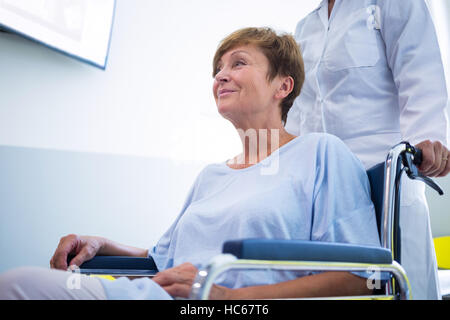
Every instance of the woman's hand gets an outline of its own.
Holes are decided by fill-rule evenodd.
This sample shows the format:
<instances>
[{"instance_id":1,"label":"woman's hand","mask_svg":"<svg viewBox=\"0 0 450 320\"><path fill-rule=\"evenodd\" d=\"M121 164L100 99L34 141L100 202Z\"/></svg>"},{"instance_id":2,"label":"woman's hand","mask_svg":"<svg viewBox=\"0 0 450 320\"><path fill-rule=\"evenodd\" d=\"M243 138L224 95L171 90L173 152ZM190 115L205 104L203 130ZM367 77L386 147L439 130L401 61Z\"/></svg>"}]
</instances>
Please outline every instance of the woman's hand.
<instances>
[{"instance_id":1,"label":"woman's hand","mask_svg":"<svg viewBox=\"0 0 450 320\"><path fill-rule=\"evenodd\" d=\"M415 147L422 150L423 161L419 168L420 173L426 176L435 177L443 177L447 175L450 171L449 156L449 150L438 141L434 142L427 140L416 145Z\"/></svg>"},{"instance_id":2,"label":"woman's hand","mask_svg":"<svg viewBox=\"0 0 450 320\"><path fill-rule=\"evenodd\" d=\"M69 266L73 265L80 266L84 262L93 258L101 249L104 245L106 241L104 238L92 236L81 236L70 234L60 239L59 245L50 261L50 267L56 269L67 270L68 266L67 261L67 257L71 254L76 256L70 261Z\"/></svg>"},{"instance_id":3,"label":"woman's hand","mask_svg":"<svg viewBox=\"0 0 450 320\"><path fill-rule=\"evenodd\" d=\"M179 297L188 298L191 290L191 288L197 274L198 270L192 263L184 263L180 265L158 273L151 279L154 281L173 297ZM213 285L210 292L209 299L218 300L222 300L231 299L232 290L228 288L216 285Z\"/></svg>"}]
</instances>

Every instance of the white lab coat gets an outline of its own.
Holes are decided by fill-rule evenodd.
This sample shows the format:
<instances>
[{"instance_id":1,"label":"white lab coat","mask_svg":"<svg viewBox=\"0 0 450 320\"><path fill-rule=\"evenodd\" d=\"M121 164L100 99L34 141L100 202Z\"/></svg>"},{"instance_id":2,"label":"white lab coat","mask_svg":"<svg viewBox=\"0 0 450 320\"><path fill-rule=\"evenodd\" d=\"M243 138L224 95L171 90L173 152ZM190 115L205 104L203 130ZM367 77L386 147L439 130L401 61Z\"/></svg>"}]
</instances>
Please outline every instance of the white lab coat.
<instances>
[{"instance_id":1,"label":"white lab coat","mask_svg":"<svg viewBox=\"0 0 450 320\"><path fill-rule=\"evenodd\" d=\"M328 0L323 0L319 7L298 23L295 33L295 37L301 48L305 64L306 79L300 95L296 100L288 115L286 126L288 132L298 135L314 132L327 132L340 137L368 168L385 160L388 150L397 143L406 140L414 144L429 139L447 144L448 119L446 109L448 99L441 56L433 23L424 0L336 0L330 19L328 19ZM401 204L402 252L402 263L408 274L411 283L414 299L440 299L435 253L432 241L429 217L423 183L404 179Z\"/></svg>"}]
</instances>

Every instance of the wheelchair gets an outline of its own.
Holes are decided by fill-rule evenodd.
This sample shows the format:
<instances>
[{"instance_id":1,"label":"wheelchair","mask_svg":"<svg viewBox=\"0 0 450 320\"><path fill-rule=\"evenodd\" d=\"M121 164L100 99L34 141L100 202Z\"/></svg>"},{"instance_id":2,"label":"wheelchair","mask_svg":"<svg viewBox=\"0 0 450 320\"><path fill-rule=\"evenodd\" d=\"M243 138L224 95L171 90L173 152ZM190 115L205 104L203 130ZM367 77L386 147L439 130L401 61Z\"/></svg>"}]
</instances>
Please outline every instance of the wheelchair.
<instances>
[{"instance_id":1,"label":"wheelchair","mask_svg":"<svg viewBox=\"0 0 450 320\"><path fill-rule=\"evenodd\" d=\"M368 277L367 283L374 285L373 295L356 297L331 297L327 299L370 299L407 300L412 298L411 289L407 275L401 264L400 196L401 192L400 181L404 172L409 178L422 181L442 195L443 191L433 180L420 174L417 168L422 160L421 150L416 149L407 142L403 142L390 149L385 162L378 164L367 171L371 189L371 197L374 204L381 247L374 247L340 243L331 243L315 241L267 239L242 239L226 241L223 245L222 254L214 257L206 267L199 270L191 288L190 299L208 299L210 289L219 275L230 270L279 270L320 272L333 271L373 273ZM147 258L104 256L97 256L81 265L79 271L84 274L134 277L153 276L159 271L151 257Z\"/></svg>"}]
</instances>

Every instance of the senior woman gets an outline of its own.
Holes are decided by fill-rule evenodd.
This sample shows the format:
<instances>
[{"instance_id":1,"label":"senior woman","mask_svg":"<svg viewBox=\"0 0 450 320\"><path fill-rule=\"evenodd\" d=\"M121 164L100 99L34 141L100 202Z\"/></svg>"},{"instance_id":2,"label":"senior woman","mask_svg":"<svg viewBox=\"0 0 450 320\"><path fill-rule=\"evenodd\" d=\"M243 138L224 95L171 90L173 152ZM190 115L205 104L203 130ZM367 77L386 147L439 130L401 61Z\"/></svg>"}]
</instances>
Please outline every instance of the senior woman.
<instances>
[{"instance_id":1,"label":"senior woman","mask_svg":"<svg viewBox=\"0 0 450 320\"><path fill-rule=\"evenodd\" d=\"M53 270L38 268L17 269L0 276L0 298L117 299L170 299L174 297L187 297L198 268L220 253L223 241L239 238L273 238L355 243L380 246L366 173L361 163L340 140L328 134L314 134L298 137L287 133L284 128L288 111L301 89L304 78L303 62L296 42L291 35L279 35L269 28L247 28L236 31L222 41L215 55L213 65L213 93L219 113L234 125L242 139L242 153L227 161L206 166L196 179L181 211L174 223L151 250L142 249L119 244L105 238L71 235L62 238L50 263ZM245 299L306 297L328 295L370 294L364 278L345 272L328 272L316 274L296 272L266 271L242 272L227 272L212 289L210 299ZM66 283L70 274L56 269L66 270L68 254L76 255L69 265L79 265L96 255L151 256L160 271L153 279L145 278L131 280L124 277L112 281L83 276L78 290L68 290Z\"/></svg>"}]
</instances>

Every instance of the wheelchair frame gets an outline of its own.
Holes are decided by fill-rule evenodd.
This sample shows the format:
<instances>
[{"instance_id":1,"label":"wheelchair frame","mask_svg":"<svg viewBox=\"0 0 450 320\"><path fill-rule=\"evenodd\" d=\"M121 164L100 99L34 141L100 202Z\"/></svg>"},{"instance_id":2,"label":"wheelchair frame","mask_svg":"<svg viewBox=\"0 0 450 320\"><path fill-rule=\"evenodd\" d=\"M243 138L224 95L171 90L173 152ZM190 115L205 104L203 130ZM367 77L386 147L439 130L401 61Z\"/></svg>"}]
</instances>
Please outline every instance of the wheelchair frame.
<instances>
[{"instance_id":1,"label":"wheelchair frame","mask_svg":"<svg viewBox=\"0 0 450 320\"><path fill-rule=\"evenodd\" d=\"M390 150L385 163L385 170L383 196L383 208L380 235L382 247L391 251L393 260L391 264L379 264L381 265L324 261L320 262L314 261L270 261L237 259L230 255L217 256L207 267L199 271L193 284L190 296L191 299L207 299L211 288L217 276L228 270L235 269L266 269L300 271L337 271L358 272L365 271L376 266L382 272L388 272L393 274L399 285L399 291L398 298L406 300L412 298L410 285L405 271L399 263L394 260L395 258L393 247L394 242L395 226L394 220L398 207L400 188L399 180L397 177L401 172L400 168L401 162L399 161L401 154L407 151L407 143L401 143ZM386 288L387 297L385 294L384 298L390 298L394 299L392 283L387 283ZM365 299L376 298L382 296L364 296Z\"/></svg>"},{"instance_id":2,"label":"wheelchair frame","mask_svg":"<svg viewBox=\"0 0 450 320\"><path fill-rule=\"evenodd\" d=\"M382 248L366 247L371 250L389 251L392 259L387 262L381 258L382 264L373 259L368 263L361 263L353 259L347 262L342 260L328 261L326 257L312 261L305 260L299 261L283 260L238 259L234 256L226 253L217 256L203 269L199 270L191 288L190 299L208 299L209 293L216 278L224 272L234 269L266 269L300 271L331 271L366 272L375 268L381 273L386 272L390 274L391 278L384 286L384 294L355 297L332 297L319 299L399 299L406 300L412 298L410 283L405 271L399 262L400 256L399 212L400 208L400 180L402 172L406 171L409 178L422 180L443 195L442 190L431 179L421 176L418 172L415 164L421 162L421 152L406 142L402 142L391 149L388 154L384 166L383 199L381 208L381 220L378 227ZM80 266L81 273L90 274L106 274L134 276L150 276L156 273L154 262L151 258L109 257L96 257ZM349 249L365 250L365 246L349 245ZM321 246L332 246L334 244L308 241Z\"/></svg>"},{"instance_id":3,"label":"wheelchair frame","mask_svg":"<svg viewBox=\"0 0 450 320\"><path fill-rule=\"evenodd\" d=\"M396 299L405 300L412 299L411 287L405 271L399 262L400 258L400 229L399 225L400 205L400 184L402 172L406 171L409 178L422 180L443 195L442 190L430 179L419 174L415 165L421 163L421 151L416 149L406 142L402 142L391 149L388 154L385 162L384 171L383 201L382 206L380 229L380 238L382 247L390 251L392 255L392 260L390 264L382 264L327 261L284 261L273 261L238 259L230 255L217 256L206 268L199 271L192 287L190 299L207 299L211 288L217 276L228 270L235 269L266 269L300 271L335 271L358 272L370 270L374 268L380 272L389 272L396 281L390 280L385 286L385 294L355 297L351 299ZM330 297L327 299L344 299L350 297Z\"/></svg>"}]
</instances>

